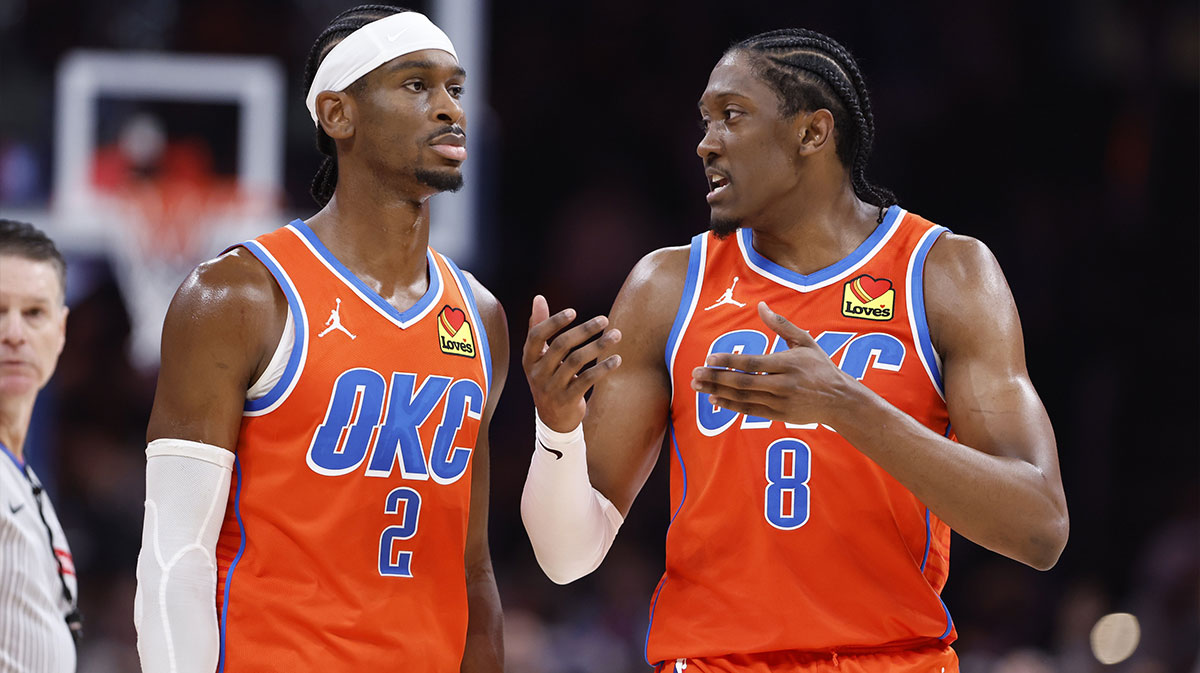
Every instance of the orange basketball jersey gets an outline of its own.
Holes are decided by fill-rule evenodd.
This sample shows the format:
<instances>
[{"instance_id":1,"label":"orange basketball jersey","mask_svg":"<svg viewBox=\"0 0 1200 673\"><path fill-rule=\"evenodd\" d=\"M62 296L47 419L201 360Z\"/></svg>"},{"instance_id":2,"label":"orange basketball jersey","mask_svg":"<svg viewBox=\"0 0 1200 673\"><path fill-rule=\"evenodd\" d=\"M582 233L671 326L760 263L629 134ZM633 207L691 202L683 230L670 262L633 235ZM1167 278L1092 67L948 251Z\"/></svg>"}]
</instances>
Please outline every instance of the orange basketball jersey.
<instances>
[{"instance_id":1,"label":"orange basketball jersey","mask_svg":"<svg viewBox=\"0 0 1200 673\"><path fill-rule=\"evenodd\" d=\"M471 489L472 456L492 376L488 342L466 277L448 258L428 250L429 289L413 307L399 312L340 263L302 221L297 221L242 245L271 271L288 301L296 339L281 379L264 396L246 402L228 504L216 552L218 571L217 604L221 642L220 671L458 671L468 628L464 557Z\"/></svg>"},{"instance_id":2,"label":"orange basketball jersey","mask_svg":"<svg viewBox=\"0 0 1200 673\"><path fill-rule=\"evenodd\" d=\"M715 408L690 386L692 371L715 352L761 354L786 350L786 343L762 322L755 307L760 300L810 334L840 368L934 431L951 436L936 352L930 341L923 303L923 262L943 229L893 205L873 233L845 259L810 275L801 275L773 263L754 250L752 231L743 228L722 241L707 232L692 239L685 289L665 353L673 388L670 429L672 518L666 537L666 569L652 600L645 655L651 663L687 658L786 651L850 654L946 645L957 637L950 617L939 595L947 577L950 529L908 490L827 426L786 424Z\"/></svg>"}]
</instances>

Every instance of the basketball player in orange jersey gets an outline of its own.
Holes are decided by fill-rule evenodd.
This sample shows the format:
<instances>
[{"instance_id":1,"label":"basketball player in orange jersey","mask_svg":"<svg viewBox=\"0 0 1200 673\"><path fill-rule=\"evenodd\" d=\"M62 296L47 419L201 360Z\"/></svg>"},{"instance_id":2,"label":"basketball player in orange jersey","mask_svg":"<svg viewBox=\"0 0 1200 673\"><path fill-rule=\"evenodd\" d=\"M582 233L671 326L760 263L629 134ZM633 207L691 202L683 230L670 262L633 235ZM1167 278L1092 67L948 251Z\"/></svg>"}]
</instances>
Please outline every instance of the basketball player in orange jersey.
<instances>
[{"instance_id":1,"label":"basketball player in orange jersey","mask_svg":"<svg viewBox=\"0 0 1200 673\"><path fill-rule=\"evenodd\" d=\"M869 183L863 174L874 133L868 95L855 61L837 42L808 30L782 30L753 37L733 46L714 67L698 107L705 131L697 149L708 179L712 229L685 246L652 252L631 271L610 313L571 328L572 309L550 315L544 298L536 297L522 359L537 407L537 442L523 494L522 516L540 564L553 581L567 583L597 568L659 455L665 434L671 468L671 519L666 538L666 569L651 599L645 657L662 672L957 671L954 622L939 595L947 577L950 528L990 549L1039 569L1053 567L1067 539L1068 520L1051 424L1026 372L1019 319L1004 277L987 247L900 208L890 193Z\"/></svg>"},{"instance_id":2,"label":"basketball player in orange jersey","mask_svg":"<svg viewBox=\"0 0 1200 673\"><path fill-rule=\"evenodd\" d=\"M340 14L316 41L309 58L307 104L326 160L312 187L321 211L233 248L197 268L178 290L164 325L160 378L148 431L147 500L135 614L144 671L322 671L491 672L502 671L501 610L486 537L489 469L488 426L507 373L507 324L501 305L485 288L428 245L430 196L461 187L466 135L461 100L465 77L449 38L423 15L385 6L362 6Z\"/></svg>"}]
</instances>

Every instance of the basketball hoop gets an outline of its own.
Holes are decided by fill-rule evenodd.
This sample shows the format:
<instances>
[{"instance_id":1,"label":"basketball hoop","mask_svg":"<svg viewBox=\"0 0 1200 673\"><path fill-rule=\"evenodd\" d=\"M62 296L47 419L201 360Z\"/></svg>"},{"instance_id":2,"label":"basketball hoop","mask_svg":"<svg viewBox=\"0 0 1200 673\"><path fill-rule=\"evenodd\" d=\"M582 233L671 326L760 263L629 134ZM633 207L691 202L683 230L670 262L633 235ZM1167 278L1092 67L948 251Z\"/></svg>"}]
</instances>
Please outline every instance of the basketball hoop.
<instances>
[{"instance_id":1,"label":"basketball hoop","mask_svg":"<svg viewBox=\"0 0 1200 673\"><path fill-rule=\"evenodd\" d=\"M161 326L174 293L196 265L215 256L228 246L270 230L279 224L275 199L264 195L248 195L226 187L156 190L148 188L125 193L96 196L90 208L90 216L101 222L115 278L122 293L132 324L130 355L134 366L150 370L158 365Z\"/></svg>"},{"instance_id":2,"label":"basketball hoop","mask_svg":"<svg viewBox=\"0 0 1200 673\"><path fill-rule=\"evenodd\" d=\"M162 323L175 291L194 266L220 253L222 249L280 226L283 166L283 72L274 61L256 57L75 51L63 59L58 72L53 218L74 236L101 244L110 260L132 322L130 356L134 365L145 370L157 367ZM227 110L228 121L171 138L171 128L181 110L193 116L215 108ZM101 101L118 101L109 111L160 107L156 115L118 117L121 132L114 138L101 139ZM235 165L215 169L208 153L218 146Z\"/></svg>"}]
</instances>

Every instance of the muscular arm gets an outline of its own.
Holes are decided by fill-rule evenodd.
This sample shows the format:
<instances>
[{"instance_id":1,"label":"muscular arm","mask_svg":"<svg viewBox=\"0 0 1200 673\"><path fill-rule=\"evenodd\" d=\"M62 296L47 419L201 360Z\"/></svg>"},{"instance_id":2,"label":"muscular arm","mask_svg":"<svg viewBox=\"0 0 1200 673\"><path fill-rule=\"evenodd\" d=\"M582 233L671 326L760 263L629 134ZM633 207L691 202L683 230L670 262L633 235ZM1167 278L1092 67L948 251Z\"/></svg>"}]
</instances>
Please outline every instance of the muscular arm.
<instances>
[{"instance_id":1,"label":"muscular arm","mask_svg":"<svg viewBox=\"0 0 1200 673\"><path fill-rule=\"evenodd\" d=\"M286 313L286 302L266 269L241 249L198 267L178 290L164 323L161 366L155 402L148 429L147 496L142 548L138 560L135 618L142 669L150 673L161 671L209 673L217 666L219 645L215 602L216 567L213 551L225 507L244 398L251 380L261 374L278 340Z\"/></svg>"},{"instance_id":2,"label":"muscular arm","mask_svg":"<svg viewBox=\"0 0 1200 673\"><path fill-rule=\"evenodd\" d=\"M542 426L522 496L521 514L540 565L553 581L565 584L594 570L605 556L622 521L652 469L661 446L669 412L670 386L663 353L682 290L687 261L687 249L669 249L650 254L633 269L613 306L611 328L593 341L611 323L602 315L554 336L576 317L570 308L550 317L544 299L536 298L523 354L523 362ZM589 401L583 396L595 385Z\"/></svg>"},{"instance_id":3,"label":"muscular arm","mask_svg":"<svg viewBox=\"0 0 1200 673\"><path fill-rule=\"evenodd\" d=\"M1052 568L1066 543L1068 520L1052 427L1026 372L1022 334L1013 298L995 259L981 242L945 234L930 251L925 271L927 314L934 343L941 356L949 416L959 443L935 433L832 365L806 333L763 306L759 310L765 322L788 340L790 350L771 356L714 355L694 373L694 388L711 394L714 403L741 412L792 422L825 422L897 479L952 528L978 544L1039 569ZM769 374L765 376L716 369L724 367Z\"/></svg>"},{"instance_id":4,"label":"muscular arm","mask_svg":"<svg viewBox=\"0 0 1200 673\"><path fill-rule=\"evenodd\" d=\"M201 442L235 451L247 389L266 367L282 333L287 309L286 299L268 271L247 250L239 248L196 268L180 287L172 301L164 323L157 389L147 431L147 439L176 438Z\"/></svg>"},{"instance_id":5,"label":"muscular arm","mask_svg":"<svg viewBox=\"0 0 1200 673\"><path fill-rule=\"evenodd\" d=\"M471 277L472 286L488 337L492 359L492 381L472 460L472 489L465 561L469 616L466 645L461 668L462 673L479 673L503 670L503 627L502 610L491 559L487 533L489 504L490 463L489 425L506 380L509 362L509 347L506 316L501 305L489 291Z\"/></svg>"},{"instance_id":6,"label":"muscular arm","mask_svg":"<svg viewBox=\"0 0 1200 673\"><path fill-rule=\"evenodd\" d=\"M947 234L930 251L926 272L928 317L935 346L942 356L947 400L951 422L960 443L961 460L946 459L952 472L937 485L925 483L914 473L914 482L929 494L922 498L955 530L977 543L1042 570L1053 567L1066 543L1069 524L1053 429L1043 405L1032 384L1026 368L1023 335L1015 303L1001 269L991 252L978 240Z\"/></svg>"},{"instance_id":7,"label":"muscular arm","mask_svg":"<svg viewBox=\"0 0 1200 673\"><path fill-rule=\"evenodd\" d=\"M597 384L588 402L584 424L585 440L588 447L588 469L592 485L613 503L623 516L627 516L637 495L646 482L658 458L669 417L671 386L664 355L667 339L681 299L688 260L688 248L670 248L651 253L634 267L620 291L611 311L611 325L623 335L615 351L621 358L621 365Z\"/></svg>"},{"instance_id":8,"label":"muscular arm","mask_svg":"<svg viewBox=\"0 0 1200 673\"><path fill-rule=\"evenodd\" d=\"M1054 566L1067 540L1068 520L1053 431L1047 415L1026 371L1023 337L1015 304L998 263L983 244L965 237L946 235L931 249L926 270L928 318L935 345L943 359L946 396L951 424L960 442L955 443L936 435L873 394L861 396L860 407L877 420L846 418L835 425L846 438L904 484L954 530L979 544L1041 570Z\"/></svg>"}]
</instances>

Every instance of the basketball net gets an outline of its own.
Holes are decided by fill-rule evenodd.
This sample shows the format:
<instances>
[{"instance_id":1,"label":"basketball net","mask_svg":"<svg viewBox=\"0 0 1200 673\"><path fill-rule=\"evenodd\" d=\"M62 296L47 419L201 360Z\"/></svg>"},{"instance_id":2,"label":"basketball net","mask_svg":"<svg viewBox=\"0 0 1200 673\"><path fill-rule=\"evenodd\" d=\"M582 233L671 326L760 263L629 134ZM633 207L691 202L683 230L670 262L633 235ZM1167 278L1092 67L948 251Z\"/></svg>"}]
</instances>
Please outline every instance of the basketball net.
<instances>
[{"instance_id":1,"label":"basketball net","mask_svg":"<svg viewBox=\"0 0 1200 673\"><path fill-rule=\"evenodd\" d=\"M125 185L119 192L93 192L94 206L93 216L99 215L114 272L131 321L130 357L136 367L150 371L158 366L162 325L174 293L196 265L216 256L227 247L279 226L276 199L273 195L247 193L236 188L232 181L168 182Z\"/></svg>"}]
</instances>

